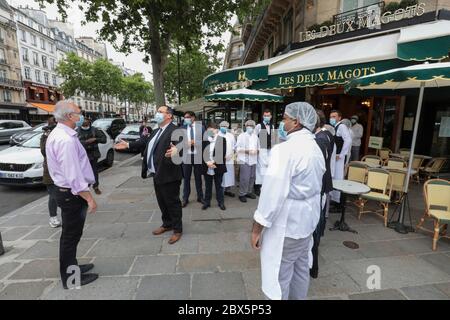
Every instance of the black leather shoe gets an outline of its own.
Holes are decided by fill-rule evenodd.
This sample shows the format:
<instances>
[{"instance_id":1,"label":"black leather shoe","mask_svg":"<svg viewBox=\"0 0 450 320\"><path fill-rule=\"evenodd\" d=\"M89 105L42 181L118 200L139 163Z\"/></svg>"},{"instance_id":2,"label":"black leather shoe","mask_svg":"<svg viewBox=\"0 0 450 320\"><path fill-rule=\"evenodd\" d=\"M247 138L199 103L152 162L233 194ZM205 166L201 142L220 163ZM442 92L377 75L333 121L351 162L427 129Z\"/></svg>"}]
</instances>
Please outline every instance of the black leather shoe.
<instances>
[{"instance_id":1,"label":"black leather shoe","mask_svg":"<svg viewBox=\"0 0 450 320\"><path fill-rule=\"evenodd\" d=\"M197 201L198 202L204 204L204 200L202 198L198 198Z\"/></svg>"},{"instance_id":2,"label":"black leather shoe","mask_svg":"<svg viewBox=\"0 0 450 320\"><path fill-rule=\"evenodd\" d=\"M252 193L248 193L250 194L246 194L246 197L252 199L256 199L256 195Z\"/></svg>"},{"instance_id":3,"label":"black leather shoe","mask_svg":"<svg viewBox=\"0 0 450 320\"><path fill-rule=\"evenodd\" d=\"M225 193L224 191L224 195L231 197L233 197L234 199L235 195L233 192L226 191Z\"/></svg>"},{"instance_id":4,"label":"black leather shoe","mask_svg":"<svg viewBox=\"0 0 450 320\"><path fill-rule=\"evenodd\" d=\"M247 201L246 197L244 196L239 196L239 200L244 203L248 202Z\"/></svg>"},{"instance_id":5,"label":"black leather shoe","mask_svg":"<svg viewBox=\"0 0 450 320\"><path fill-rule=\"evenodd\" d=\"M82 286L86 285L98 279L98 274L90 273L86 274L83 274L81 275L80 284ZM68 288L67 284L63 282L63 287L64 289L68 289Z\"/></svg>"},{"instance_id":6,"label":"black leather shoe","mask_svg":"<svg viewBox=\"0 0 450 320\"><path fill-rule=\"evenodd\" d=\"M204 203L202 207L202 210L206 210L209 206L210 208L210 205L205 203Z\"/></svg>"},{"instance_id":7,"label":"black leather shoe","mask_svg":"<svg viewBox=\"0 0 450 320\"><path fill-rule=\"evenodd\" d=\"M82 274L87 272L93 269L94 268L94 264L86 264L82 265L79 265L80 271Z\"/></svg>"},{"instance_id":8,"label":"black leather shoe","mask_svg":"<svg viewBox=\"0 0 450 320\"><path fill-rule=\"evenodd\" d=\"M182 208L186 207L189 202L190 201L183 201L182 204Z\"/></svg>"},{"instance_id":9,"label":"black leather shoe","mask_svg":"<svg viewBox=\"0 0 450 320\"><path fill-rule=\"evenodd\" d=\"M226 210L226 208L224 204L219 204L219 208L224 211Z\"/></svg>"}]
</instances>

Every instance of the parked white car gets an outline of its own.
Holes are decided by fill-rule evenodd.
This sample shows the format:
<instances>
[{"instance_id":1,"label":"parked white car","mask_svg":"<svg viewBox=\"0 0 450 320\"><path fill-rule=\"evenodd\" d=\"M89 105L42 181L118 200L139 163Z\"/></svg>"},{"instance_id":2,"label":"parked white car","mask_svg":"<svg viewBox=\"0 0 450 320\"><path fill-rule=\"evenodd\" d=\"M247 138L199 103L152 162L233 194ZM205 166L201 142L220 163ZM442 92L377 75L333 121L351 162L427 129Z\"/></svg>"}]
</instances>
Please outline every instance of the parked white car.
<instances>
[{"instance_id":1,"label":"parked white car","mask_svg":"<svg viewBox=\"0 0 450 320\"><path fill-rule=\"evenodd\" d=\"M36 133L36 134L19 145L8 148L0 152L0 185L25 186L41 185L43 178L43 157L40 150L40 141L42 133ZM114 157L113 141L106 132L102 130L107 138L107 142L104 144L99 144L99 148L101 155L99 162L109 167L113 166Z\"/></svg>"}]
</instances>

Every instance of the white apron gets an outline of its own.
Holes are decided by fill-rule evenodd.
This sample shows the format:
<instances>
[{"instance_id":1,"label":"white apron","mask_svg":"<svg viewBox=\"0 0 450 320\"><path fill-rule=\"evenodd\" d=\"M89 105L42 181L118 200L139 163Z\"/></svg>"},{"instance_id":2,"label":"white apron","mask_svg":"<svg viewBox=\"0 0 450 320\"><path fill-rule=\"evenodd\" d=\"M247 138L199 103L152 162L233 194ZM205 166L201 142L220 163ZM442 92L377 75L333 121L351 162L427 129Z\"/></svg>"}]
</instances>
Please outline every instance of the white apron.
<instances>
[{"instance_id":1,"label":"white apron","mask_svg":"<svg viewBox=\"0 0 450 320\"><path fill-rule=\"evenodd\" d=\"M344 176L345 158L341 158L341 159L335 161L333 179L340 180L344 180ZM341 195L339 191L333 190L330 194L332 200L338 203L340 203L340 195Z\"/></svg>"},{"instance_id":2,"label":"white apron","mask_svg":"<svg viewBox=\"0 0 450 320\"><path fill-rule=\"evenodd\" d=\"M255 184L262 185L263 183L264 176L266 173L269 163L270 154L270 150L266 149L260 149L259 152L258 156L258 160L256 170L256 177Z\"/></svg>"},{"instance_id":3,"label":"white apron","mask_svg":"<svg viewBox=\"0 0 450 320\"><path fill-rule=\"evenodd\" d=\"M231 187L235 185L235 174L234 163L227 163L226 165L227 171L224 175L223 178L222 187L226 188L227 187Z\"/></svg>"},{"instance_id":4,"label":"white apron","mask_svg":"<svg viewBox=\"0 0 450 320\"><path fill-rule=\"evenodd\" d=\"M287 210L283 210L277 219L270 228L264 228L261 237L261 249L260 253L261 261L262 291L270 300L281 300L282 296L281 287L279 283L279 274L283 250L287 219L288 217ZM309 267L312 268L313 258L312 253L313 239L312 236L308 252ZM297 200L287 199L286 202L291 201L295 201Z\"/></svg>"}]
</instances>

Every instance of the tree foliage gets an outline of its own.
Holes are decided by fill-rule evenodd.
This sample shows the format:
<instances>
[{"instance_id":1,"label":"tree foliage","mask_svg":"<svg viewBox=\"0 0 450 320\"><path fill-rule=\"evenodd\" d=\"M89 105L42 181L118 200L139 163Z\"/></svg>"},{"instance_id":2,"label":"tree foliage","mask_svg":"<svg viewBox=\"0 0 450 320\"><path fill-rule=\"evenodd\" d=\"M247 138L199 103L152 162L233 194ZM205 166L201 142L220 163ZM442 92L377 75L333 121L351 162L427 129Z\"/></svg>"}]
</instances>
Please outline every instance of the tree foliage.
<instances>
[{"instance_id":1,"label":"tree foliage","mask_svg":"<svg viewBox=\"0 0 450 320\"><path fill-rule=\"evenodd\" d=\"M164 71L170 50L171 44L177 43L186 48L199 47L202 43L206 43L207 49L214 48L212 38L221 36L224 31L230 29L229 21L233 14L239 10L245 12L245 8L249 8L254 1L246 0L112 0L37 0L40 4L51 3L56 3L63 18L67 17L66 11L73 3L79 3L79 7L84 11L86 21L93 22L101 22L102 26L98 33L101 39L111 42L117 50L129 54L133 48L144 53L146 63L151 58L156 103L160 105L165 104L164 87Z\"/></svg>"},{"instance_id":2,"label":"tree foliage","mask_svg":"<svg viewBox=\"0 0 450 320\"><path fill-rule=\"evenodd\" d=\"M207 52L203 51L198 48L193 48L190 50L183 48L179 50L180 64L180 79L181 103L188 102L203 96L203 86L202 88L203 79L208 75L217 71L221 64L220 59L212 52ZM178 57L177 50L172 50L169 54L164 76L167 95L170 101L176 103L178 102Z\"/></svg>"}]
</instances>

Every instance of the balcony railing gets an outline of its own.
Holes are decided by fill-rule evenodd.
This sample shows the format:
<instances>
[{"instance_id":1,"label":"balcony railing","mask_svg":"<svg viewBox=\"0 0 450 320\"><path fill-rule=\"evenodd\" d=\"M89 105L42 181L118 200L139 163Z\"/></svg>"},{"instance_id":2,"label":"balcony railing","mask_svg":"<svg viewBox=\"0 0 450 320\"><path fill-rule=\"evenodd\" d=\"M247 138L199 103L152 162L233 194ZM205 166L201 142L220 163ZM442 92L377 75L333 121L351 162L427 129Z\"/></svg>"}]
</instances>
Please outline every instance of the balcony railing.
<instances>
[{"instance_id":1,"label":"balcony railing","mask_svg":"<svg viewBox=\"0 0 450 320\"><path fill-rule=\"evenodd\" d=\"M333 16L333 20L334 24L344 23L345 21L352 20L357 21L362 18L369 16L373 13L374 10L378 10L379 12L383 12L385 4L384 0L379 2L371 5L370 5L358 8L341 13Z\"/></svg>"},{"instance_id":2,"label":"balcony railing","mask_svg":"<svg viewBox=\"0 0 450 320\"><path fill-rule=\"evenodd\" d=\"M22 81L9 79L7 78L0 77L0 85L6 85L21 88L23 87Z\"/></svg>"}]
</instances>

